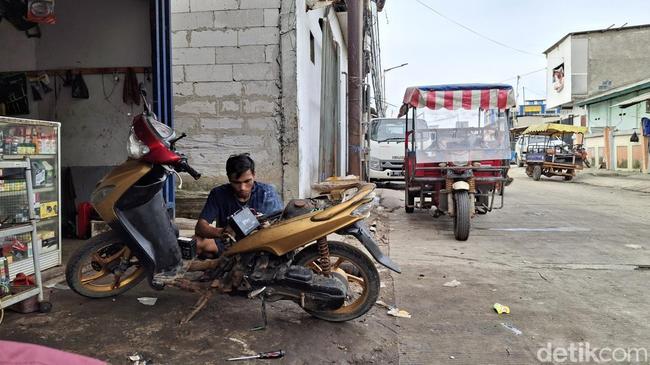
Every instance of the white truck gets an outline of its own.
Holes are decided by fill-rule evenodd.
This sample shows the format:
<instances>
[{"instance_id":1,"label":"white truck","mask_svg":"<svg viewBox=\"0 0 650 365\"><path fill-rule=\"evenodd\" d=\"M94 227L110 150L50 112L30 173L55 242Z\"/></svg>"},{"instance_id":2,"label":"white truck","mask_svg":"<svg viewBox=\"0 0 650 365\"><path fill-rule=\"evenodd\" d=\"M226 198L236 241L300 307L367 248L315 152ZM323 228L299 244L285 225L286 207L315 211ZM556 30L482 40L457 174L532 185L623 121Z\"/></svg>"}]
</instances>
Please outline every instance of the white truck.
<instances>
[{"instance_id":1,"label":"white truck","mask_svg":"<svg viewBox=\"0 0 650 365\"><path fill-rule=\"evenodd\" d=\"M405 131L406 123L404 119L388 118L376 118L371 121L369 132L369 170L368 175L371 181L404 181L404 171ZM427 123L423 120L418 118L416 128L427 128Z\"/></svg>"}]
</instances>

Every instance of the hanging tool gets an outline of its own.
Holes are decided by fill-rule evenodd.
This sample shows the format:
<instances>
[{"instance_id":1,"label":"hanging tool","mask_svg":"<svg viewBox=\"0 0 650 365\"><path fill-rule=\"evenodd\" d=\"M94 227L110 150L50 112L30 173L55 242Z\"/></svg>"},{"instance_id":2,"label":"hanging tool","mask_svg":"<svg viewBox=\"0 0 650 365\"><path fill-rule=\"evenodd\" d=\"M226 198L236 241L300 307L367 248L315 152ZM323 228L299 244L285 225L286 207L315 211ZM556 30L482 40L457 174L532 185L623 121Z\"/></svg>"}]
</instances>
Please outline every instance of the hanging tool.
<instances>
[{"instance_id":1,"label":"hanging tool","mask_svg":"<svg viewBox=\"0 0 650 365\"><path fill-rule=\"evenodd\" d=\"M278 359L284 357L285 353L283 350L278 350L276 351L266 352L262 352L255 355L249 356L245 356L233 358L229 358L228 361L248 360L249 359Z\"/></svg>"}]
</instances>

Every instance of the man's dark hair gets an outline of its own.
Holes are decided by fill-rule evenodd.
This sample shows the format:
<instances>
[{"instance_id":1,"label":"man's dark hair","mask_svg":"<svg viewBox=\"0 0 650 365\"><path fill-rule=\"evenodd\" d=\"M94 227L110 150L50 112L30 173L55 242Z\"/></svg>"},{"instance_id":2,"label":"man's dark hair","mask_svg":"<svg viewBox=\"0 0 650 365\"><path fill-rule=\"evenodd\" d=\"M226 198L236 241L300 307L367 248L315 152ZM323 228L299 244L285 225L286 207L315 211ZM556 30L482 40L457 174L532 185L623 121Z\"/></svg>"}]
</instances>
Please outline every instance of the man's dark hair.
<instances>
[{"instance_id":1,"label":"man's dark hair","mask_svg":"<svg viewBox=\"0 0 650 365\"><path fill-rule=\"evenodd\" d=\"M249 170L254 174L255 172L255 164L251 157L250 157L248 153L242 153L244 154L232 155L227 159L226 166L227 177L230 179L235 179L239 178L242 174Z\"/></svg>"}]
</instances>

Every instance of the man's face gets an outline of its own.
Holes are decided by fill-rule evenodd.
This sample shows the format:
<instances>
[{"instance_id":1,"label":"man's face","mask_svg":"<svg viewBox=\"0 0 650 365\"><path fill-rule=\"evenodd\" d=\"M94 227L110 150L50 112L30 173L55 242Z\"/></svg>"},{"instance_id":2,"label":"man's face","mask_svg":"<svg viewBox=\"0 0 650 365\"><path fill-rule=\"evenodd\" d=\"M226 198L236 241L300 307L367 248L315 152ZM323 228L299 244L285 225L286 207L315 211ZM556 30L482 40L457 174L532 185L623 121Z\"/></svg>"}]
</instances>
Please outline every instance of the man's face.
<instances>
[{"instance_id":1,"label":"man's face","mask_svg":"<svg viewBox=\"0 0 650 365\"><path fill-rule=\"evenodd\" d=\"M245 201L249 199L254 185L255 174L248 170L243 173L237 178L233 177L229 179L230 184L239 200Z\"/></svg>"}]
</instances>

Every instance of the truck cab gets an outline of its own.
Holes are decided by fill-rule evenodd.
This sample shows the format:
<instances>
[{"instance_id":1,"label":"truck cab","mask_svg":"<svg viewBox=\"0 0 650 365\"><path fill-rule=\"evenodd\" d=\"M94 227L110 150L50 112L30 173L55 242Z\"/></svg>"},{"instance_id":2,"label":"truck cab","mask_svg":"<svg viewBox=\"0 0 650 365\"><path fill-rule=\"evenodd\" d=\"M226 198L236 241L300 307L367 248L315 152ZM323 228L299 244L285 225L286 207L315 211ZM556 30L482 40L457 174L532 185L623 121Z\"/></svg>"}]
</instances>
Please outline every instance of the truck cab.
<instances>
[{"instance_id":1,"label":"truck cab","mask_svg":"<svg viewBox=\"0 0 650 365\"><path fill-rule=\"evenodd\" d=\"M404 170L405 132L406 124L404 119L390 118L376 118L371 121L369 132L369 171L368 175L371 181L404 181ZM427 128L427 123L419 118L416 122L416 128Z\"/></svg>"}]
</instances>

